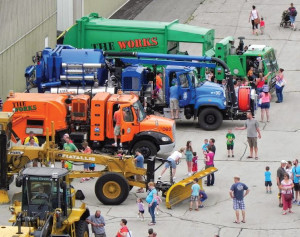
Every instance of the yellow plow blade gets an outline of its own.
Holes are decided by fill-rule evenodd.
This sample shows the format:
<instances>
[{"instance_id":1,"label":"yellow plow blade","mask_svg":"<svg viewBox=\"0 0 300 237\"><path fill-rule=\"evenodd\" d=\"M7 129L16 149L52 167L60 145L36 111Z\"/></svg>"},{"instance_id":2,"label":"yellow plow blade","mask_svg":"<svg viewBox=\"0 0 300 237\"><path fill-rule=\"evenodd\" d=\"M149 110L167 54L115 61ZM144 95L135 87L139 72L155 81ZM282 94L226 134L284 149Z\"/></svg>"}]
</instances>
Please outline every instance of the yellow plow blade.
<instances>
[{"instance_id":1,"label":"yellow plow blade","mask_svg":"<svg viewBox=\"0 0 300 237\"><path fill-rule=\"evenodd\" d=\"M198 183L200 186L201 190L203 190L203 186L202 182L203 178L207 176L212 173L216 172L218 169L214 167L209 168L196 173L193 175L176 183L170 187L166 193L166 207L170 209L171 209L171 207L183 201L191 196L191 187L193 183L193 178L198 178Z\"/></svg>"}]
</instances>

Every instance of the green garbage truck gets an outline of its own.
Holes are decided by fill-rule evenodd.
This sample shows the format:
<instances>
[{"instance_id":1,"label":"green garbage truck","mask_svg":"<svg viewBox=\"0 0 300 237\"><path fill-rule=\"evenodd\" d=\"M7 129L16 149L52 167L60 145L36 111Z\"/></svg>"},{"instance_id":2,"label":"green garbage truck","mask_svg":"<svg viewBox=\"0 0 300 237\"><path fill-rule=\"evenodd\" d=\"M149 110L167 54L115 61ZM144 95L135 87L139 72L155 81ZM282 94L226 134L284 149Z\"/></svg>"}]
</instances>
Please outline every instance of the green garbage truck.
<instances>
[{"instance_id":1,"label":"green garbage truck","mask_svg":"<svg viewBox=\"0 0 300 237\"><path fill-rule=\"evenodd\" d=\"M244 37L239 37L239 45L235 48L235 42L234 38L230 36L223 39L215 44L215 30L184 24L180 24L178 20L171 22L145 21L110 19L99 17L97 13L93 13L76 21L76 24L66 31L59 39L61 42L63 36L63 43L78 48L90 48L101 49L105 51L111 51L124 52L133 51L153 53L173 54L184 53L179 51L180 43L189 43L198 44L201 48L202 56L216 57L226 62L232 74L242 78L246 76L251 66L254 66L257 73L261 72L265 75L271 71L268 82L272 88L275 83L275 75L278 69L275 53L273 48L265 45L254 45L244 46ZM219 81L225 78L224 71L215 71L215 77ZM204 79L204 69L202 69L202 75Z\"/></svg>"}]
</instances>

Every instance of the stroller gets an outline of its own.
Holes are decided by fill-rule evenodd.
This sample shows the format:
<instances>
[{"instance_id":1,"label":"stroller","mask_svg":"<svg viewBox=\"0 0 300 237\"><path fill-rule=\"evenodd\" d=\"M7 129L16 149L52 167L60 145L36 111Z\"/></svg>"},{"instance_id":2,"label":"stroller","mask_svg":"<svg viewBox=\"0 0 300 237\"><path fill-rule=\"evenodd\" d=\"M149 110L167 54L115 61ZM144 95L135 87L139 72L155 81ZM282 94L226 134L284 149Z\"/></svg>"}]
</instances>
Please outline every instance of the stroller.
<instances>
[{"instance_id":1,"label":"stroller","mask_svg":"<svg viewBox=\"0 0 300 237\"><path fill-rule=\"evenodd\" d=\"M280 27L288 28L292 26L291 25L290 18L288 10L284 10L286 11L283 11L281 20Z\"/></svg>"}]
</instances>

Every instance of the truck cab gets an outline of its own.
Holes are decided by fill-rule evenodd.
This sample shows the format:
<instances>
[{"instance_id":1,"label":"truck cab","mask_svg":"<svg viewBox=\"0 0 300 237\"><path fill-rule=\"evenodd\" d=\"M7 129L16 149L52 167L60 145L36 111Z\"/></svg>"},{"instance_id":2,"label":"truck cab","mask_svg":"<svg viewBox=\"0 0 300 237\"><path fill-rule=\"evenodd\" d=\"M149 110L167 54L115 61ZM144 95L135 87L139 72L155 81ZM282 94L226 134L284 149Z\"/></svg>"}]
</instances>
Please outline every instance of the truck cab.
<instances>
[{"instance_id":1,"label":"truck cab","mask_svg":"<svg viewBox=\"0 0 300 237\"><path fill-rule=\"evenodd\" d=\"M149 157L151 155L155 155L158 151L163 152L171 152L175 145L175 124L173 120L152 115L147 116L141 103L138 96L133 94L125 94L121 93L112 95L108 93L98 93L92 100L92 106L90 138L97 146L104 143L108 145L114 143L114 128L115 126L114 115L116 111L120 110L121 118L121 129L120 134L118 137L118 141L122 143L122 147L134 153L136 149L139 149L145 157ZM106 109L105 118L98 116L101 109Z\"/></svg>"}]
</instances>

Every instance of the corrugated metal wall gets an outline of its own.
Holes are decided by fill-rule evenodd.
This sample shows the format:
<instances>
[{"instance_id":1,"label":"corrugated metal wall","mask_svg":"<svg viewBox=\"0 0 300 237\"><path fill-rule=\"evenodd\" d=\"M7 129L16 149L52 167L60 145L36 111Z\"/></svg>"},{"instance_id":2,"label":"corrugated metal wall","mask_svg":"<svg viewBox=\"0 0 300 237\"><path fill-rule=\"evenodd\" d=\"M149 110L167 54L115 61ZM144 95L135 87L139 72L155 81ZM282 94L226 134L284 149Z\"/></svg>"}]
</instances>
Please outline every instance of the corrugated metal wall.
<instances>
[{"instance_id":1,"label":"corrugated metal wall","mask_svg":"<svg viewBox=\"0 0 300 237\"><path fill-rule=\"evenodd\" d=\"M57 2L58 17L57 20L57 30L62 31L66 30L74 24L76 23L76 20L82 17L94 12L99 14L99 16L105 17L109 17L116 11L125 4L129 0L56 0Z\"/></svg>"},{"instance_id":2,"label":"corrugated metal wall","mask_svg":"<svg viewBox=\"0 0 300 237\"><path fill-rule=\"evenodd\" d=\"M38 51L42 50L45 46L45 38L48 37L48 43L49 47L54 47L56 44L56 20L57 16L56 11L56 1L52 0L0 0L0 84L0 98L5 99L9 91L12 90L20 92L25 90L26 85L24 75L25 68L32 63L31 57Z\"/></svg>"}]
</instances>

